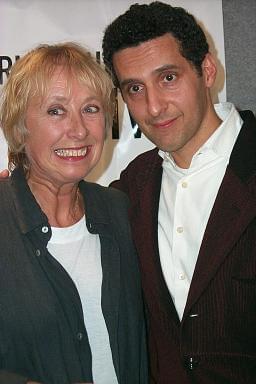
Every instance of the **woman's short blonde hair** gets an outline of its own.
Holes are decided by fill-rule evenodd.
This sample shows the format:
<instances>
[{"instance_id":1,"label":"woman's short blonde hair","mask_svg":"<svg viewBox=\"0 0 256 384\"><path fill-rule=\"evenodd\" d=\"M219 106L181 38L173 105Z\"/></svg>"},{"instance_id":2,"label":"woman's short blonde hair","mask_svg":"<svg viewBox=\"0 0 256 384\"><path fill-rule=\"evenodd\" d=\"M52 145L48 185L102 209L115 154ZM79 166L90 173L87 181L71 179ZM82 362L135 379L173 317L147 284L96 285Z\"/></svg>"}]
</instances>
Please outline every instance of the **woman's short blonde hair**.
<instances>
[{"instance_id":1,"label":"woman's short blonde hair","mask_svg":"<svg viewBox=\"0 0 256 384\"><path fill-rule=\"evenodd\" d=\"M105 114L106 129L111 127L113 118L114 108L114 94L112 81L106 72L101 66L93 57L90 52L80 45L72 42L67 42L53 45L43 44L30 51L17 61L13 66L7 81L3 89L1 97L0 122L2 129L8 145L9 155L9 169L12 169L18 165L23 167L25 171L29 168L29 162L24 150L27 131L25 124L25 118L26 112L30 98L36 96L42 97L46 94L49 83L54 72L57 66L61 66L66 70L82 84L87 86L94 91L100 98L102 102Z\"/></svg>"}]
</instances>

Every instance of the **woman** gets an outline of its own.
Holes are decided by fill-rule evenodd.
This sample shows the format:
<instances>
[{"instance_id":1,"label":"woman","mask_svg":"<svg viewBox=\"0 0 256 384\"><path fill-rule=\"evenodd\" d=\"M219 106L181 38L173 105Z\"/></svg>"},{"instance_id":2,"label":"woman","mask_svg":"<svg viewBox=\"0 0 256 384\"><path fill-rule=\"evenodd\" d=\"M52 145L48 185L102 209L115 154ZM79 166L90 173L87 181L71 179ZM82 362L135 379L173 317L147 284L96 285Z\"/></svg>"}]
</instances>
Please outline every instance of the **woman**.
<instances>
[{"instance_id":1,"label":"woman","mask_svg":"<svg viewBox=\"0 0 256 384\"><path fill-rule=\"evenodd\" d=\"M115 190L82 181L97 163L102 151L106 129L111 125L113 112L112 83L105 72L82 46L71 43L39 46L17 61L13 68L3 91L0 115L1 126L8 144L10 165L12 171L11 178L0 181L0 273L2 277L0 281L0 383L30 383L35 382L51 384L93 383L100 384L131 383L147 383L147 372L143 310L137 261L131 238L127 215L127 200L123 194Z\"/></svg>"}]
</instances>

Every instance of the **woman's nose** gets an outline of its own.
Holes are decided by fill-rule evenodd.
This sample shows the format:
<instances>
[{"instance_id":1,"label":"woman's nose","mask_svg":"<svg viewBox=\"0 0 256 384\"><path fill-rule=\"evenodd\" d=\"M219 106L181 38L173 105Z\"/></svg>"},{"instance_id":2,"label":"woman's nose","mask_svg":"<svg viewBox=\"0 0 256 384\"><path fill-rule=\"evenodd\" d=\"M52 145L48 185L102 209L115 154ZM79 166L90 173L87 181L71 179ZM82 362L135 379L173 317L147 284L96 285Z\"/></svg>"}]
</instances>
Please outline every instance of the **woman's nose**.
<instances>
[{"instance_id":1,"label":"woman's nose","mask_svg":"<svg viewBox=\"0 0 256 384\"><path fill-rule=\"evenodd\" d=\"M73 114L70 119L70 126L68 130L68 135L71 137L76 138L80 140L84 138L88 135L89 131L84 121L80 115L76 115L76 116Z\"/></svg>"}]
</instances>

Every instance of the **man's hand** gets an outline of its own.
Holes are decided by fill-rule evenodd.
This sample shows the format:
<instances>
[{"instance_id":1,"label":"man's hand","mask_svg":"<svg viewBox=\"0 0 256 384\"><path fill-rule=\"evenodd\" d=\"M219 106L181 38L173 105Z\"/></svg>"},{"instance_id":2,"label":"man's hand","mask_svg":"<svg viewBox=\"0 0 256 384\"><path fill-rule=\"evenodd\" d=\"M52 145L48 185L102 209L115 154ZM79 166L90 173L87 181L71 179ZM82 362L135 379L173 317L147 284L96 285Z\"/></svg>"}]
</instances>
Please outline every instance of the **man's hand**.
<instances>
[{"instance_id":1,"label":"man's hand","mask_svg":"<svg viewBox=\"0 0 256 384\"><path fill-rule=\"evenodd\" d=\"M9 177L9 172L6 168L4 171L3 169L0 173L0 179L5 179Z\"/></svg>"}]
</instances>

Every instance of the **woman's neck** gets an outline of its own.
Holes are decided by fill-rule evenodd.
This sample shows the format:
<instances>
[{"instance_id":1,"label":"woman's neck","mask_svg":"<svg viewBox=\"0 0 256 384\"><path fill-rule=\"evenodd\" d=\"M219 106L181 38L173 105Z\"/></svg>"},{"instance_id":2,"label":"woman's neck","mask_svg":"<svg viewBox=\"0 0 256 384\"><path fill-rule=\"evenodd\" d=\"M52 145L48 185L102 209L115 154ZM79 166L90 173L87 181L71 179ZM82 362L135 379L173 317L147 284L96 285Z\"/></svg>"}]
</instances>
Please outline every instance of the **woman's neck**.
<instances>
[{"instance_id":1,"label":"woman's neck","mask_svg":"<svg viewBox=\"0 0 256 384\"><path fill-rule=\"evenodd\" d=\"M79 191L78 184L73 184L65 185L57 187L47 182L42 181L28 178L28 184L35 198L40 206L42 210L46 215L51 226L58 227L66 227L72 225L80 220L84 213L84 204L83 199Z\"/></svg>"}]
</instances>

